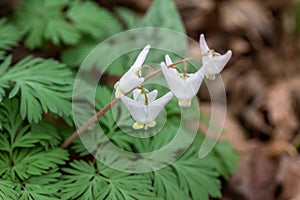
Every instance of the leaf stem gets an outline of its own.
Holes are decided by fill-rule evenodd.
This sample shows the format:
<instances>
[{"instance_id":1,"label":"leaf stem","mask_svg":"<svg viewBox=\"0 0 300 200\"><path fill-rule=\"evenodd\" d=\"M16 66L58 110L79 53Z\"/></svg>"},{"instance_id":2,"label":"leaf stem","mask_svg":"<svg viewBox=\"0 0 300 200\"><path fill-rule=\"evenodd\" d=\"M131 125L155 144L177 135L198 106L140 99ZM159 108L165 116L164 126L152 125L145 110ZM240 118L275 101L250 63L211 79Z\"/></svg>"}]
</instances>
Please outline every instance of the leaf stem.
<instances>
[{"instance_id":1,"label":"leaf stem","mask_svg":"<svg viewBox=\"0 0 300 200\"><path fill-rule=\"evenodd\" d=\"M113 100L107 105L93 116L81 127L74 132L61 146L61 148L66 148L79 136L90 126L95 122L102 116L110 109L120 101L120 100L121 99L117 98ZM162 70L160 69L151 73L145 77L144 82L146 82L146 81L160 73L161 73ZM168 66L169 68L178 64L185 63L186 61L192 59L190 58L185 58L187 59L180 60L176 62L169 66ZM133 90L137 88L132 89L132 90L125 94L126 95L133 91Z\"/></svg>"}]
</instances>

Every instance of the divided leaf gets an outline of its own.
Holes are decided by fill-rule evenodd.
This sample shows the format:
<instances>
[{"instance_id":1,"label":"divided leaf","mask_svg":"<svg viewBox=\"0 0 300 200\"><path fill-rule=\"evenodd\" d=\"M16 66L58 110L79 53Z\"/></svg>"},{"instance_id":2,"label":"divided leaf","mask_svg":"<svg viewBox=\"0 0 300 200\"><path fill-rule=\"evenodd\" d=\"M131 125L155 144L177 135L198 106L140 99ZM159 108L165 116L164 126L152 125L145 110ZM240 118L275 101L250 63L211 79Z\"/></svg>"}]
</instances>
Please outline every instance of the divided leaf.
<instances>
[{"instance_id":1,"label":"divided leaf","mask_svg":"<svg viewBox=\"0 0 300 200\"><path fill-rule=\"evenodd\" d=\"M62 43L69 44L73 44L77 43L80 38L80 34L78 30L70 23L65 18L63 13L63 9L67 6L68 0L61 0L63 1L53 0L49 1L43 0L24 0L20 7L16 9L15 14L16 21L21 30L26 34L25 43L26 46L32 49L43 46L47 39L51 40L56 46Z\"/></svg>"},{"instance_id":2,"label":"divided leaf","mask_svg":"<svg viewBox=\"0 0 300 200\"><path fill-rule=\"evenodd\" d=\"M1 180L0 178L0 199L5 200L13 200L17 199L16 196L17 198L17 193L14 188L15 184L11 181L5 180Z\"/></svg>"},{"instance_id":3,"label":"divided leaf","mask_svg":"<svg viewBox=\"0 0 300 200\"><path fill-rule=\"evenodd\" d=\"M102 38L107 37L116 33L120 32L122 29L119 22L112 15L112 14L105 9L98 6L95 2L87 1L82 1L76 0L72 1L71 5L67 12L68 18L74 23L75 27L81 31L90 35L94 38Z\"/></svg>"},{"instance_id":4,"label":"divided leaf","mask_svg":"<svg viewBox=\"0 0 300 200\"><path fill-rule=\"evenodd\" d=\"M23 119L27 117L28 121L38 122L42 117L42 112L49 112L55 113L61 116L64 115L69 115L71 110L71 96L73 77L71 72L65 66L65 65L51 59L32 58L28 57L19 62L11 68L9 68L11 61L11 57L7 57L4 62L0 66L0 72L2 75L0 78L0 101L6 94L6 90L10 90L9 97L10 98L14 97L19 94L21 98L20 112Z\"/></svg>"},{"instance_id":5,"label":"divided leaf","mask_svg":"<svg viewBox=\"0 0 300 200\"><path fill-rule=\"evenodd\" d=\"M65 183L62 192L62 199L86 199L84 200L93 199L130 200L139 199L146 199L144 200L152 199L154 200L152 192L151 193L152 188L150 184L150 180L142 175L135 175L117 171L109 168L97 162L95 167L91 162L79 161L75 161L70 164L72 168L66 168L62 169L69 175L64 175L63 178Z\"/></svg>"},{"instance_id":6,"label":"divided leaf","mask_svg":"<svg viewBox=\"0 0 300 200\"><path fill-rule=\"evenodd\" d=\"M0 20L0 28L1 26L0 33L0 60L3 60L5 56L5 51L9 51L15 45L16 45L19 40L21 36L21 34L17 28L13 25L8 23L7 19L3 18L1 19ZM1 75L1 71L0 73Z\"/></svg>"}]
</instances>

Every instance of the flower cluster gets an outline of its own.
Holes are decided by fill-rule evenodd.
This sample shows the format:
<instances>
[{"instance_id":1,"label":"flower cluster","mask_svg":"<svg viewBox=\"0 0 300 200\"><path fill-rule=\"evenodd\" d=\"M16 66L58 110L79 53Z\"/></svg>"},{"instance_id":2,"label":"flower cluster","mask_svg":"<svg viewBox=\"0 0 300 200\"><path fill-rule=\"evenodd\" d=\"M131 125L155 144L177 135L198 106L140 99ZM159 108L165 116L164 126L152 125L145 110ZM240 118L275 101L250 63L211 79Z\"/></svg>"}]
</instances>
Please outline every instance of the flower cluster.
<instances>
[{"instance_id":1,"label":"flower cluster","mask_svg":"<svg viewBox=\"0 0 300 200\"><path fill-rule=\"evenodd\" d=\"M160 64L163 75L171 91L160 98L156 99L158 91L154 90L150 92L141 85L145 80L141 72L142 71L144 62L150 49L150 45L147 45L141 52L134 63L115 85L115 97L121 99L128 109L136 122L132 125L133 129L146 129L149 127L154 127L156 124L155 119L167 103L175 96L178 100L178 105L181 107L190 107L192 98L196 95L204 78L214 80L216 74L219 74L231 58L232 53L229 49L224 55L222 55L209 48L206 42L203 34L200 35L200 46L202 57L202 67L195 73L187 73L186 66L186 60L182 60L185 66L182 74L175 66L177 63L173 63L169 55L165 55L165 61ZM133 91L133 100L125 95L132 91Z\"/></svg>"}]
</instances>

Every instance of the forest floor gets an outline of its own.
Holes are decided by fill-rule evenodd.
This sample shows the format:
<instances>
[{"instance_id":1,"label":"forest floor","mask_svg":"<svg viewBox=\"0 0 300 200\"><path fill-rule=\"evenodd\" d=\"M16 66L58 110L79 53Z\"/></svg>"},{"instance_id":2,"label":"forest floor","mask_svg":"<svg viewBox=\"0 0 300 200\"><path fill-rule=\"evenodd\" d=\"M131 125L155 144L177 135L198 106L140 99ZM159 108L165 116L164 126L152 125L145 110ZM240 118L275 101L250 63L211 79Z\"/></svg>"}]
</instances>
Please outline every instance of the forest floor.
<instances>
[{"instance_id":1,"label":"forest floor","mask_svg":"<svg viewBox=\"0 0 300 200\"><path fill-rule=\"evenodd\" d=\"M219 1L212 3L214 1L203 1L199 2L190 0L177 2L189 35L195 39L203 32L209 36L209 42L217 49L231 49L233 53L233 58L222 74L226 90L228 104L226 121L222 138L230 141L241 156L237 172L229 180L224 183L223 199L254 200L300 200L300 158L298 150L300 142L300 79L299 34L295 34L292 12L295 2L274 0L262 1ZM204 88L200 94L201 100L209 100L208 92ZM202 110L209 110L211 105L202 103Z\"/></svg>"},{"instance_id":2,"label":"forest floor","mask_svg":"<svg viewBox=\"0 0 300 200\"><path fill-rule=\"evenodd\" d=\"M183 1L177 0L176 2L186 27L188 35L197 40L200 33L204 33L208 36L208 43L217 49L231 49L233 53L233 58L222 74L225 85L227 97L227 117L222 138L230 141L241 156L237 172L229 180L224 182L223 199L244 200L300 200L300 158L299 154L300 132L300 46L299 34L295 32L294 16L292 12L296 5L295 1L266 0L268 1L242 0L212 1L208 0L200 1L193 0ZM209 99L208 93L204 88L200 93L201 102ZM203 112L210 109L210 103L201 103Z\"/></svg>"}]
</instances>

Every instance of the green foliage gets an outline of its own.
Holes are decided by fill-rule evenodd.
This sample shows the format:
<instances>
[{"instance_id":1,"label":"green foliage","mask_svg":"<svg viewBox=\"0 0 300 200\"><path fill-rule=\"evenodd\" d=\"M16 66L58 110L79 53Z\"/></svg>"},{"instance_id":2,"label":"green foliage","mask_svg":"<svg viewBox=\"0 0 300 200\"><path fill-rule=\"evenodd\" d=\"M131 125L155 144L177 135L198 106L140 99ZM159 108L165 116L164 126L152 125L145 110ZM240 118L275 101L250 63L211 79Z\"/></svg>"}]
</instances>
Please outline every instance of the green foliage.
<instances>
[{"instance_id":1,"label":"green foliage","mask_svg":"<svg viewBox=\"0 0 300 200\"><path fill-rule=\"evenodd\" d=\"M152 188L150 184L150 180L145 178L143 175L136 175L120 172L107 167L98 162L97 161L95 165L90 162L80 161L75 161L70 164L72 168L68 168L62 169L68 174L63 176L64 183L64 187L62 190L62 199L82 199L86 200L91 199L106 199L117 200L152 199L154 200L152 192L151 193Z\"/></svg>"},{"instance_id":2,"label":"green foliage","mask_svg":"<svg viewBox=\"0 0 300 200\"><path fill-rule=\"evenodd\" d=\"M155 0L147 13L141 20L137 20L133 13L125 9L118 9L117 12L119 16L123 18L126 29L149 27L161 27L170 29L170 33L173 30L181 33L185 33L185 30L177 10L176 9L172 0ZM121 41L114 42L103 48L110 49L110 53L118 55L117 53L119 48L124 48L133 49L133 45L143 47L144 44L150 43L154 46L160 46L179 54L184 55L187 50L187 40L177 35L168 35L161 33L158 34L154 28L152 31L148 31L147 34L142 33L137 36L140 38L125 38ZM85 36L76 47L66 50L62 55L62 61L71 66L79 66L84 59L92 49L98 45L104 38L97 40ZM120 57L108 66L103 66L101 57L97 56L95 62L100 69L107 67L107 73L115 75L121 75L132 65L138 54L138 50L124 55L120 55ZM150 62L157 62L162 60L165 54L170 52L160 50L158 51L151 51L148 56L147 61ZM113 24L105 29L108 32L112 32L112 29L118 25L110 18L109 23ZM167 41L177 41L173 43L171 43ZM156 39L152 41L154 37Z\"/></svg>"},{"instance_id":3,"label":"green foliage","mask_svg":"<svg viewBox=\"0 0 300 200\"><path fill-rule=\"evenodd\" d=\"M73 1L63 0L53 0L49 1L43 0L24 0L22 5L15 10L15 19L19 27L26 34L25 45L32 49L44 46L49 39L54 45L60 45L61 43L68 44L75 44L79 42L83 34L87 34L95 38L99 38L105 35L107 36L120 31L119 24L108 11L97 6L95 2L77 0Z\"/></svg>"},{"instance_id":4,"label":"green foliage","mask_svg":"<svg viewBox=\"0 0 300 200\"><path fill-rule=\"evenodd\" d=\"M47 40L51 40L56 46L62 42L66 44L75 44L80 38L80 33L71 23L67 22L66 18L64 17L63 10L67 4L69 0L54 0L50 1L44 0L24 0L19 8L16 9L15 15L16 21L21 30L26 34L25 45L32 49L38 47L42 47Z\"/></svg>"},{"instance_id":5,"label":"green foliage","mask_svg":"<svg viewBox=\"0 0 300 200\"><path fill-rule=\"evenodd\" d=\"M23 119L27 116L30 123L31 121L38 122L42 117L41 113L50 111L62 115L70 115L71 105L70 101L72 85L73 80L71 71L66 68L65 65L51 59L43 60L45 59L27 57L9 69L11 62L11 57L7 57L4 62L0 66L0 101L4 98L9 90L8 98L16 97L19 94L21 98L20 112Z\"/></svg>"},{"instance_id":6,"label":"green foliage","mask_svg":"<svg viewBox=\"0 0 300 200\"><path fill-rule=\"evenodd\" d=\"M164 163L172 159L176 160L163 168L147 173L129 173L117 171L99 162L90 155L91 150L95 152L105 150L104 156L111 162L123 161L121 155L113 155L103 147L108 143L102 138L106 137L119 148L130 152L139 153L152 152L160 149L170 143L177 134L181 122L180 115L181 111L175 98L166 105L167 121L157 119L157 127L147 130L133 130L131 126L133 121L124 105L119 103L98 120L104 134L95 134L93 127L80 136L97 142L87 150L78 137L68 150L58 147L75 129L71 114L71 98L74 76L68 66L78 66L89 52L101 41L125 29L149 27L162 27L185 34L184 27L172 0L154 0L152 5L144 17L137 16L134 12L124 8L115 9L116 16L93 1L85 0L22 0L11 15L0 20L0 180L0 199L43 200L70 199L146 199L196 199L207 200L211 197L219 198L221 186L220 177L227 178L236 170L237 155L227 142L219 142L209 155L202 160L197 157L204 136L199 132L192 145L187 149L182 145L189 136L189 132L183 132L185 137L175 144L175 148L144 161L146 166L154 160ZM176 60L187 51L187 41L175 36L158 33L155 29L135 38L124 38L120 41L107 44L105 53L118 55L121 49L142 48L147 42L154 46L160 45L171 51L172 58ZM92 113L94 107L98 111L111 102L113 91L105 86L100 86L96 89L95 104L86 102L84 97L89 91L81 91L80 97L72 97L85 105L78 115L84 119ZM6 56L19 41L30 49L42 48L33 51L39 55L44 53L42 49L54 46L55 52L67 65L51 59L45 59L29 56L17 62L10 56ZM108 74L121 75L132 65L139 51L137 50L120 56L113 61L107 70ZM146 63L161 61L167 52L154 49L148 55ZM97 73L103 69L102 63L108 55L100 54L95 57L95 69ZM159 89L159 97L167 92L165 88L152 84L145 86L150 89ZM88 72L85 78L89 79L92 75ZM14 20L15 24L10 21L11 16ZM163 129L159 129L163 123Z\"/></svg>"},{"instance_id":7,"label":"green foliage","mask_svg":"<svg viewBox=\"0 0 300 200\"><path fill-rule=\"evenodd\" d=\"M157 199L200 199L207 200L211 197L219 198L221 195L220 191L221 185L219 178L221 176L228 178L230 174L234 172L235 168L237 155L228 143L219 142L214 150L204 159L197 158L199 148L198 147L202 143L204 136L199 133L193 145L177 160L166 167L149 173L138 174L143 178L139 179L132 175L127 174L126 176L133 178L137 188L148 188ZM63 177L67 181L65 189L62 191L66 193L65 199L70 199L74 198L83 199L88 199L92 196L103 200L108 193L105 189L100 192L100 185L105 188L113 183L111 174L105 174L106 169L112 170L107 167L97 170L97 166L102 164L96 162L96 165L82 161L78 161L71 166L75 169L64 169L70 174ZM120 130L109 135L111 141L115 143L120 148L133 152L139 153L148 152L152 152L164 146L170 142L176 134L178 127L171 124L177 124L178 121L171 121L166 124L164 128L159 134L147 139L142 139L130 136ZM178 154L176 147L174 150L155 158L163 162ZM133 186L130 179L122 179L124 185ZM110 155L108 151L107 159L113 157L118 160L118 155ZM124 196L120 196L116 195L110 199L124 199ZM71 189L71 185L75 186L76 189ZM145 197L140 196L140 199L147 199ZM144 191L142 194L146 195L148 192ZM123 174L123 172L118 172L118 174ZM139 135L138 131L134 134ZM132 187L130 190L134 190Z\"/></svg>"},{"instance_id":8,"label":"green foliage","mask_svg":"<svg viewBox=\"0 0 300 200\"><path fill-rule=\"evenodd\" d=\"M3 60L5 55L5 51L7 51L11 50L12 47L15 46L19 39L20 39L21 35L17 28L13 25L9 23L8 23L7 19L3 18L1 19L0 20L0 28L1 26L0 33L0 61Z\"/></svg>"},{"instance_id":9,"label":"green foliage","mask_svg":"<svg viewBox=\"0 0 300 200\"><path fill-rule=\"evenodd\" d=\"M122 19L123 23L124 24L126 29L129 29L138 28L138 26L141 22L141 20L138 15L131 10L124 8L118 8L116 11L119 17Z\"/></svg>"},{"instance_id":10,"label":"green foliage","mask_svg":"<svg viewBox=\"0 0 300 200\"><path fill-rule=\"evenodd\" d=\"M47 141L55 139L43 132L31 133L29 126L24 123L19 113L19 101L15 98L11 100L5 99L1 107L1 116L5 117L5 119L2 123L2 132L0 135L0 180L4 182L0 187L0 197L12 199L56 199L54 194L58 192L60 188L57 183L58 179L61 175L58 171L59 170L58 165L64 164L68 157L67 151L59 148L53 148L45 149L41 144L42 141Z\"/></svg>"},{"instance_id":11,"label":"green foliage","mask_svg":"<svg viewBox=\"0 0 300 200\"><path fill-rule=\"evenodd\" d=\"M104 38L119 32L122 30L119 23L110 12L103 8L97 6L96 3L89 1L82 1L76 0L71 2L70 8L67 12L68 17L74 24L77 29L92 36L94 38Z\"/></svg>"},{"instance_id":12,"label":"green foliage","mask_svg":"<svg viewBox=\"0 0 300 200\"><path fill-rule=\"evenodd\" d=\"M12 200L16 199L17 195L17 193L12 186L14 185L13 182L5 180L1 180L0 178L0 199L7 199Z\"/></svg>"},{"instance_id":13,"label":"green foliage","mask_svg":"<svg viewBox=\"0 0 300 200\"><path fill-rule=\"evenodd\" d=\"M142 23L144 27L155 27L166 28L184 33L185 33L185 31L184 27L177 10L172 0L165 0L163 1L159 0L155 0L148 11L146 15L143 19Z\"/></svg>"},{"instance_id":14,"label":"green foliage","mask_svg":"<svg viewBox=\"0 0 300 200\"><path fill-rule=\"evenodd\" d=\"M300 33L300 2L298 1L296 2L295 3L295 4L292 10L292 12L294 23L294 30L296 33Z\"/></svg>"}]
</instances>

